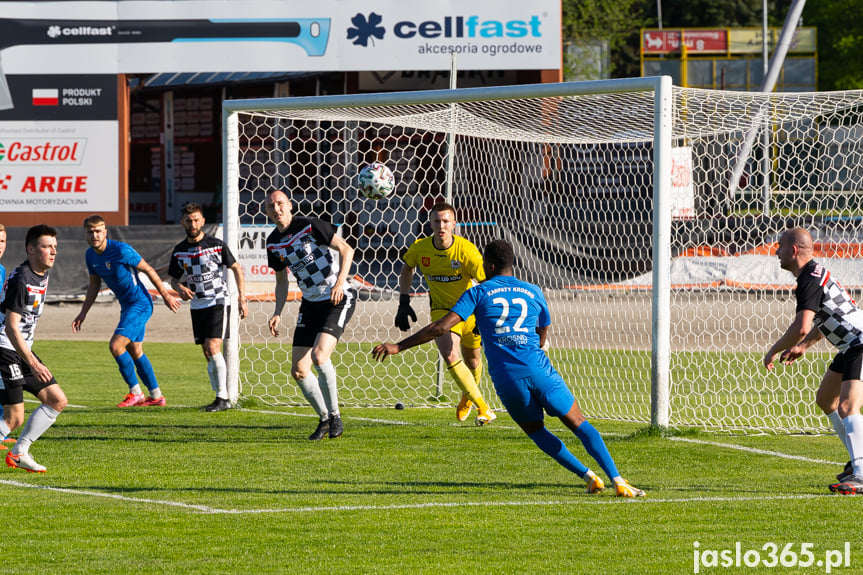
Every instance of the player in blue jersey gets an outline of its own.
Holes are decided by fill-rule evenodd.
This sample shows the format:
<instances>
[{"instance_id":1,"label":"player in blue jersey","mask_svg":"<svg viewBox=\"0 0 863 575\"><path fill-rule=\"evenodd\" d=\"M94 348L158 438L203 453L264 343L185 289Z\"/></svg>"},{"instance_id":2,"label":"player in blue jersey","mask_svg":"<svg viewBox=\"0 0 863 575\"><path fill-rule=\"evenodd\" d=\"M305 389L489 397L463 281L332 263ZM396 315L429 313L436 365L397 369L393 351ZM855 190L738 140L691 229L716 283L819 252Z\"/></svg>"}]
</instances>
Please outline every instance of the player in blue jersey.
<instances>
[{"instance_id":1,"label":"player in blue jersey","mask_svg":"<svg viewBox=\"0 0 863 575\"><path fill-rule=\"evenodd\" d=\"M494 240L484 247L483 259L486 281L466 291L451 310L443 317L396 344L379 344L372 352L375 360L382 361L388 356L432 340L448 331L451 327L473 315L482 338L489 373L499 397L512 418L541 450L585 481L588 493L597 493L605 488L604 481L576 458L566 447L562 441L544 426L544 411L558 418L572 431L613 482L617 497L644 497L644 491L631 486L620 474L600 434L584 417L577 402L562 378L553 367L543 349L551 319L548 306L540 288L513 277L514 252L512 246L504 240Z\"/></svg>"},{"instance_id":2,"label":"player in blue jersey","mask_svg":"<svg viewBox=\"0 0 863 575\"><path fill-rule=\"evenodd\" d=\"M151 363L144 352L143 347L146 325L153 312L152 296L140 280L138 272L143 272L160 293L166 306L176 313L181 305L179 299L171 295L163 285L158 273L128 244L108 239L105 221L100 215L91 215L84 220L84 227L89 248L86 252L85 259L89 275L89 283L82 309L72 323L73 332L79 332L88 312L95 301L103 280L115 295L121 307L120 320L109 343L110 350L128 387L128 392L117 407L123 408L141 405L148 406L165 406L166 402L158 383ZM139 376L150 396L145 398L138 380Z\"/></svg>"}]
</instances>

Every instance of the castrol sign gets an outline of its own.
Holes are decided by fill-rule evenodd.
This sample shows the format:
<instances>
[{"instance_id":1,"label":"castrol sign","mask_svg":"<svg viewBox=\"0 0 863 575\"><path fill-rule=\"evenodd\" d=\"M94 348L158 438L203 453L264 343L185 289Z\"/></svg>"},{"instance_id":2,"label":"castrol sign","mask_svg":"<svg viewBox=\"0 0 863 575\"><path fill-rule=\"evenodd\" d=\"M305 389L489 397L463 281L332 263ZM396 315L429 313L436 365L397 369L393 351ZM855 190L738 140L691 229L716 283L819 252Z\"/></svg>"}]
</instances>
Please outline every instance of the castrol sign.
<instances>
[{"instance_id":1,"label":"castrol sign","mask_svg":"<svg viewBox=\"0 0 863 575\"><path fill-rule=\"evenodd\" d=\"M80 164L84 156L86 145L86 140L42 139L13 139L5 141L0 140L0 161L9 164L52 165L73 163Z\"/></svg>"},{"instance_id":2,"label":"castrol sign","mask_svg":"<svg viewBox=\"0 0 863 575\"><path fill-rule=\"evenodd\" d=\"M105 121L84 122L61 121L57 122L0 122L0 212L109 212L118 210L116 158L118 143L117 122Z\"/></svg>"}]
</instances>

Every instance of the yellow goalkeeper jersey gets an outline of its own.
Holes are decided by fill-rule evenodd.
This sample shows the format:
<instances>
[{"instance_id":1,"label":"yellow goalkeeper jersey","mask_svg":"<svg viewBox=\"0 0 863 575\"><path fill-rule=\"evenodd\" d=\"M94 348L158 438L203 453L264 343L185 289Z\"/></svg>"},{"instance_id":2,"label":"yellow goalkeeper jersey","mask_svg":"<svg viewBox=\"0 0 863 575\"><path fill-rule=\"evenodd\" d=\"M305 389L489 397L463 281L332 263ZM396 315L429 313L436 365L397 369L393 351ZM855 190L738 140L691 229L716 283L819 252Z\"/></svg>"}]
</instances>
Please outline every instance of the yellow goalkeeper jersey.
<instances>
[{"instance_id":1,"label":"yellow goalkeeper jersey","mask_svg":"<svg viewBox=\"0 0 863 575\"><path fill-rule=\"evenodd\" d=\"M419 239L412 244L403 257L405 263L412 268L419 269L425 278L430 290L430 309L451 309L465 291L474 285L474 281L480 282L485 280L481 254L477 247L469 241L459 236L453 236L453 244L447 249L441 250L436 248L431 237Z\"/></svg>"}]
</instances>

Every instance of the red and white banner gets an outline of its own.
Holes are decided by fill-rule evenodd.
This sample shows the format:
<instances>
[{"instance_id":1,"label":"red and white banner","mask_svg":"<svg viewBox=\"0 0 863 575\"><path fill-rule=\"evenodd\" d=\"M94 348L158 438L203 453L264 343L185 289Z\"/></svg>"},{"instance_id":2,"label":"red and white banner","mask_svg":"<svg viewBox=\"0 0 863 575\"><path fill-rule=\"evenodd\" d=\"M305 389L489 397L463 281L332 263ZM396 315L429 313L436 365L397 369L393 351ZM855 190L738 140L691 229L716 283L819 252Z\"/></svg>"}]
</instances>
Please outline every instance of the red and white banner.
<instances>
[{"instance_id":1,"label":"red and white banner","mask_svg":"<svg viewBox=\"0 0 863 575\"><path fill-rule=\"evenodd\" d=\"M0 122L0 212L109 212L118 210L117 179L118 130L116 121L70 122ZM7 218L6 225L15 224Z\"/></svg>"},{"instance_id":2,"label":"red and white banner","mask_svg":"<svg viewBox=\"0 0 863 575\"><path fill-rule=\"evenodd\" d=\"M714 29L710 30L702 29L685 30L642 30L642 50L645 55L667 54L681 51L681 45L685 45L688 53L693 54L724 53L728 50L727 29Z\"/></svg>"}]
</instances>

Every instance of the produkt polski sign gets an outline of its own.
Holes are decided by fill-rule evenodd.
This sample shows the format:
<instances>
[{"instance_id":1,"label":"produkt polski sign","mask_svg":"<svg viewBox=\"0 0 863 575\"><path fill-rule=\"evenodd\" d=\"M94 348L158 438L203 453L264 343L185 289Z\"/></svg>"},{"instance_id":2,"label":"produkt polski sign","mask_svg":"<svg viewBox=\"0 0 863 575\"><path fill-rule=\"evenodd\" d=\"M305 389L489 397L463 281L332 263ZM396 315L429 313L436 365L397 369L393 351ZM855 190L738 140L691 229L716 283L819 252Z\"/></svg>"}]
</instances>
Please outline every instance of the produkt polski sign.
<instances>
[{"instance_id":1,"label":"produkt polski sign","mask_svg":"<svg viewBox=\"0 0 863 575\"><path fill-rule=\"evenodd\" d=\"M0 111L0 212L110 212L119 210L118 187L118 157L119 141L117 115L117 78L113 75L69 75L43 76L11 76L10 91L16 107Z\"/></svg>"}]
</instances>

